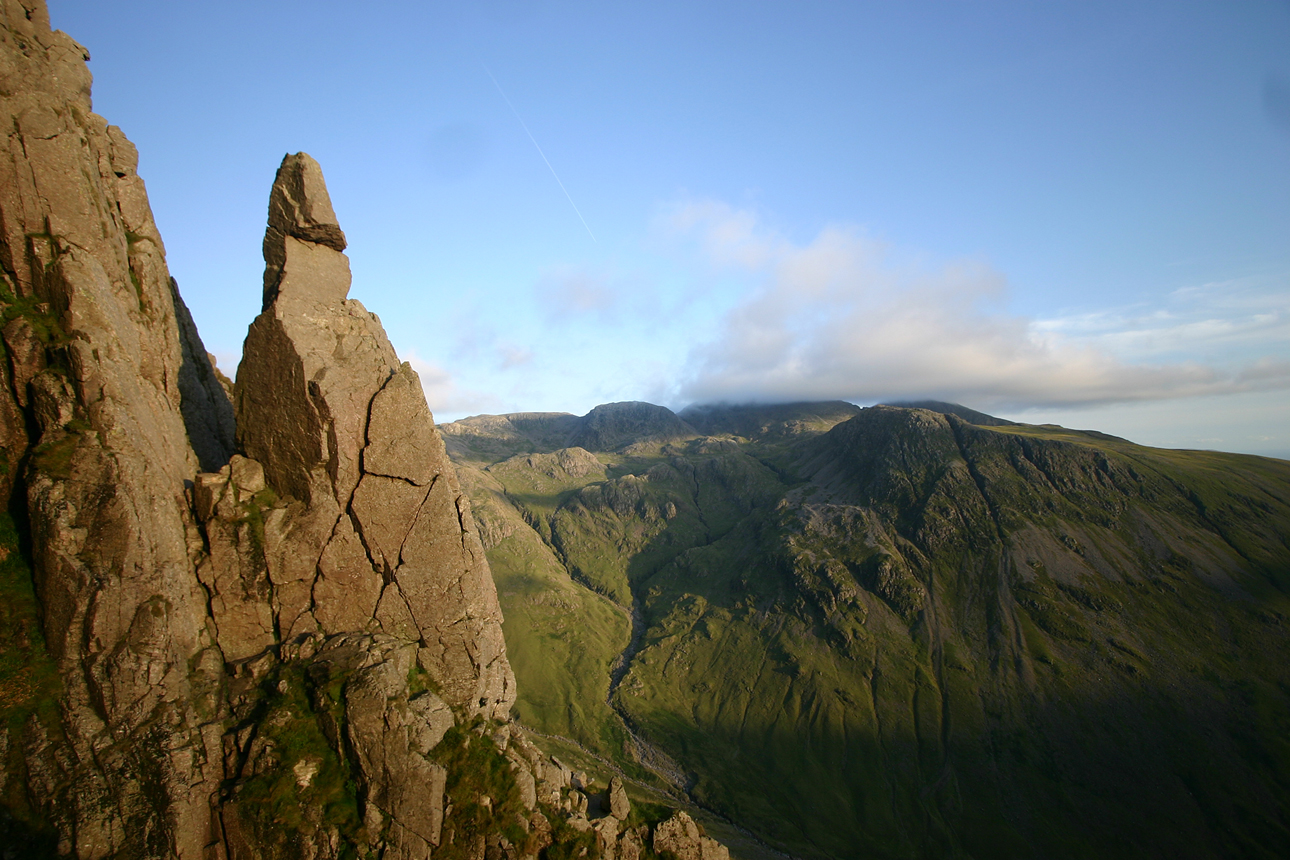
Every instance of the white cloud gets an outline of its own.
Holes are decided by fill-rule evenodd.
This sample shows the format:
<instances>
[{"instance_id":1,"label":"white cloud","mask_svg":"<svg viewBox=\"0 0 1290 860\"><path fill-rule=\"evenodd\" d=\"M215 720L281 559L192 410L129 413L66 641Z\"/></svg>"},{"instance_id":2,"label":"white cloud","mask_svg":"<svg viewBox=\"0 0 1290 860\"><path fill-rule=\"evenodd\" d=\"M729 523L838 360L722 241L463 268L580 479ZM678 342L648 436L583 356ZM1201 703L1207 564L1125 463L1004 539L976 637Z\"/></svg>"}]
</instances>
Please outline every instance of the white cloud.
<instances>
[{"instance_id":1,"label":"white cloud","mask_svg":"<svg viewBox=\"0 0 1290 860\"><path fill-rule=\"evenodd\" d=\"M560 327L567 333L611 332L620 341L626 330L669 324L684 316L694 302L694 296L659 278L656 273L635 267L620 267L614 261L600 265L560 266L544 273L534 285L533 294L544 321L550 327Z\"/></svg>"},{"instance_id":2,"label":"white cloud","mask_svg":"<svg viewBox=\"0 0 1290 860\"><path fill-rule=\"evenodd\" d=\"M954 399L982 408L1068 406L1169 399L1290 387L1290 365L1285 352L1288 315L1278 308L1180 297L1174 308L1131 315L1095 314L1039 322L1000 310L1006 279L985 263L965 259L938 268L894 263L888 246L849 227L829 227L804 246L760 226L755 215L710 201L679 206L667 222L674 231L696 238L712 264L745 269L760 278L759 286L729 312L716 338L693 349L678 395L688 401L844 399L862 402L908 398ZM1266 349L1230 365L1191 357L1256 336ZM1172 360L1137 360L1169 353Z\"/></svg>"},{"instance_id":3,"label":"white cloud","mask_svg":"<svg viewBox=\"0 0 1290 860\"><path fill-rule=\"evenodd\" d=\"M655 232L669 238L698 238L705 254L714 264L739 267L754 270L766 265L775 255L789 249L781 238L762 228L757 215L749 210L738 210L723 202L712 200L687 200L664 210L655 220Z\"/></svg>"},{"instance_id":4,"label":"white cloud","mask_svg":"<svg viewBox=\"0 0 1290 860\"><path fill-rule=\"evenodd\" d=\"M495 411L499 403L494 396L459 387L446 370L421 358L413 351L408 351L404 357L418 374L428 405L438 421L451 420L468 415Z\"/></svg>"},{"instance_id":5,"label":"white cloud","mask_svg":"<svg viewBox=\"0 0 1290 860\"><path fill-rule=\"evenodd\" d=\"M1265 358L1268 352L1285 354L1290 343L1290 288L1258 278L1181 288L1167 297L1162 308L1138 306L1067 315L1036 321L1039 330L1061 334L1112 352L1123 358L1143 360L1193 354L1203 350L1211 354L1222 353L1249 361Z\"/></svg>"}]
</instances>

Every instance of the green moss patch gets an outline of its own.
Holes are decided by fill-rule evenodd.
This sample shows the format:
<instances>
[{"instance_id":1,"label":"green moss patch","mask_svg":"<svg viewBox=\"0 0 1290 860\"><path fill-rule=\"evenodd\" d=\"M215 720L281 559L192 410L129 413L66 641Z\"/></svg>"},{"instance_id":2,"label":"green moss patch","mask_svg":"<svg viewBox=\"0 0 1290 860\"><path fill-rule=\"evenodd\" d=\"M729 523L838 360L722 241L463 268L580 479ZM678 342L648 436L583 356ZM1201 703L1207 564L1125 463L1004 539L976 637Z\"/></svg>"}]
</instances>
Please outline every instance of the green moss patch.
<instances>
[{"instance_id":1,"label":"green moss patch","mask_svg":"<svg viewBox=\"0 0 1290 860\"><path fill-rule=\"evenodd\" d=\"M524 846L529 837L521 823L527 816L510 763L486 733L481 734L478 730L491 727L480 718L471 723L452 727L432 752L432 758L447 770L446 794L451 813L445 817L443 843L435 855L444 860L457 860L472 857L472 847L479 836L502 835L514 845Z\"/></svg>"},{"instance_id":2,"label":"green moss patch","mask_svg":"<svg viewBox=\"0 0 1290 860\"><path fill-rule=\"evenodd\" d=\"M343 707L337 698L326 697L321 700L335 706L320 714L314 706L310 679L298 666L286 665L266 683L267 695L258 724L258 735L268 744L263 769L238 783L234 793L242 818L249 821L266 845L294 846L304 834L313 833L317 824L306 817L306 810L320 811L322 821L339 831L352 856L357 856L354 845L367 841L358 810L357 788L348 762L336 754L324 728L335 727Z\"/></svg>"}]
</instances>

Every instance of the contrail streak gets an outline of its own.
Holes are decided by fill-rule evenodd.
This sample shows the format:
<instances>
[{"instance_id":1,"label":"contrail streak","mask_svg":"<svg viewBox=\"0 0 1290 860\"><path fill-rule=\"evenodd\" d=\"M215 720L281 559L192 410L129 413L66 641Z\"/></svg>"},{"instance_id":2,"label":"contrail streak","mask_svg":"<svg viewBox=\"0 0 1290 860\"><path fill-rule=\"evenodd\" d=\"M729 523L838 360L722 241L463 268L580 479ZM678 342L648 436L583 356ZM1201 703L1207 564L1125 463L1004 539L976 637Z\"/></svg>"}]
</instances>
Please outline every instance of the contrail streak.
<instances>
[{"instance_id":1,"label":"contrail streak","mask_svg":"<svg viewBox=\"0 0 1290 860\"><path fill-rule=\"evenodd\" d=\"M513 114L522 126L549 169L585 227L593 242L597 242L590 228L551 164L545 155L540 146L491 72L486 65L483 66L499 92L510 108Z\"/></svg>"}]
</instances>

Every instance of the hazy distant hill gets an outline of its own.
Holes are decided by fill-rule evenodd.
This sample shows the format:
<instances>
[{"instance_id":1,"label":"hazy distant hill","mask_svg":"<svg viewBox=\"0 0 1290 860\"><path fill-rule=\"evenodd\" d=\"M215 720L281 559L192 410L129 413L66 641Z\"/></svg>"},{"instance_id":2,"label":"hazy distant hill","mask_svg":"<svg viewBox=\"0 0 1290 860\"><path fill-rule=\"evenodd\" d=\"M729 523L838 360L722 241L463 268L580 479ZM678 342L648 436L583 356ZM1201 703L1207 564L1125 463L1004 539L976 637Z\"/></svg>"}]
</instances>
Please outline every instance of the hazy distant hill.
<instances>
[{"instance_id":1,"label":"hazy distant hill","mask_svg":"<svg viewBox=\"0 0 1290 860\"><path fill-rule=\"evenodd\" d=\"M795 855L825 857L1290 857L1290 635L1290 463L1248 456L1149 449L1099 434L1010 424L946 403L933 410L834 404L690 409L682 417L694 436L642 445L615 433L611 450L555 449L495 458L452 425L444 427L475 505L505 613L508 650L519 677L521 720L626 761L639 757L701 801Z\"/></svg>"}]
</instances>

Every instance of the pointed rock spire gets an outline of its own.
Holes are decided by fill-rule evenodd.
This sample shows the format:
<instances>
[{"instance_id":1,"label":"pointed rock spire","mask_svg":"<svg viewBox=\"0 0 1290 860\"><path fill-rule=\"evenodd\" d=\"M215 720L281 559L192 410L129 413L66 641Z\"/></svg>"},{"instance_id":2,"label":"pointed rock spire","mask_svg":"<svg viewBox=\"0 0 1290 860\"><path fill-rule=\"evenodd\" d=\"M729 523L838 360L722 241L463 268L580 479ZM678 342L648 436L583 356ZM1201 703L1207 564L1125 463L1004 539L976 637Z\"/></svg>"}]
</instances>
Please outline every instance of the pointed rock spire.
<instances>
[{"instance_id":1,"label":"pointed rock spire","mask_svg":"<svg viewBox=\"0 0 1290 860\"><path fill-rule=\"evenodd\" d=\"M236 385L238 447L261 464L270 487L295 501L265 514L264 549L277 623L285 643L364 630L415 642L417 663L433 677L448 704L469 713L505 717L514 698L514 678L506 658L496 591L471 516L413 368L400 362L377 317L347 295L350 279L344 244L318 164L303 153L285 157L272 188L265 242L265 308L249 329Z\"/></svg>"}]
</instances>

